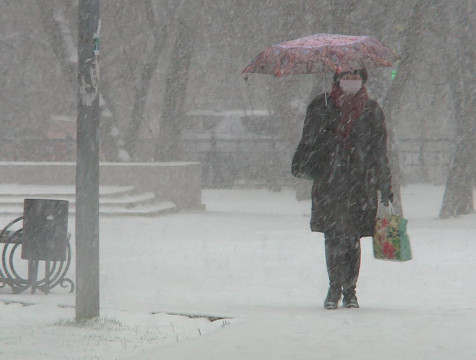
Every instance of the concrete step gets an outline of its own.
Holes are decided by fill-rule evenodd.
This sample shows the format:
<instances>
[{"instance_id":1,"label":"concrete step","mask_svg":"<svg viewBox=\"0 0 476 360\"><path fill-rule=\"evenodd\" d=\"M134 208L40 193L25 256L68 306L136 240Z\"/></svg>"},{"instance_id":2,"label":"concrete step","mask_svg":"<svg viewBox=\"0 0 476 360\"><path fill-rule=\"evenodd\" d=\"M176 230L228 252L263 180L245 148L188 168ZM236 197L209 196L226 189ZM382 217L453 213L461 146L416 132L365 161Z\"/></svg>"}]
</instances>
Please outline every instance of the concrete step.
<instances>
[{"instance_id":1,"label":"concrete step","mask_svg":"<svg viewBox=\"0 0 476 360\"><path fill-rule=\"evenodd\" d=\"M100 206L99 211L99 216L151 216L162 215L172 213L177 211L176 205L173 202L167 201L157 202L152 204L144 205L138 205L133 207L127 208L123 206L113 206L106 208ZM4 205L0 203L0 216L6 216L19 217L23 215L23 205ZM75 208L69 207L69 215L74 215L76 212Z\"/></svg>"},{"instance_id":2,"label":"concrete step","mask_svg":"<svg viewBox=\"0 0 476 360\"><path fill-rule=\"evenodd\" d=\"M159 201L155 198L155 194L151 192L141 193L136 193L133 186L117 187L109 187L100 187L99 210L100 216L153 216L170 213L177 211L177 207L173 202L167 201ZM17 185L0 185L0 215L15 216L22 216L23 212L23 203L25 198L46 199L65 200L69 201L69 214L75 214L75 188L71 186L39 186Z\"/></svg>"},{"instance_id":3,"label":"concrete step","mask_svg":"<svg viewBox=\"0 0 476 360\"><path fill-rule=\"evenodd\" d=\"M55 198L64 197L69 197L74 198L76 190L75 186L61 185L29 185L7 184L0 184L0 196L3 197L24 197L22 198L49 197ZM109 197L119 197L134 191L134 186L101 186L99 189L99 193L100 197L106 196Z\"/></svg>"},{"instance_id":4,"label":"concrete step","mask_svg":"<svg viewBox=\"0 0 476 360\"><path fill-rule=\"evenodd\" d=\"M99 202L100 206L119 206L132 207L141 204L150 203L156 201L154 193L149 192L147 193L126 193L122 196L117 196L111 197L103 195L100 195ZM28 196L22 195L15 195L5 196L0 193L0 205L23 205L24 199L30 198L39 199L44 199L65 200L69 202L69 207L71 208L75 206L76 199L74 194L58 194L54 195L46 194L29 194Z\"/></svg>"}]
</instances>

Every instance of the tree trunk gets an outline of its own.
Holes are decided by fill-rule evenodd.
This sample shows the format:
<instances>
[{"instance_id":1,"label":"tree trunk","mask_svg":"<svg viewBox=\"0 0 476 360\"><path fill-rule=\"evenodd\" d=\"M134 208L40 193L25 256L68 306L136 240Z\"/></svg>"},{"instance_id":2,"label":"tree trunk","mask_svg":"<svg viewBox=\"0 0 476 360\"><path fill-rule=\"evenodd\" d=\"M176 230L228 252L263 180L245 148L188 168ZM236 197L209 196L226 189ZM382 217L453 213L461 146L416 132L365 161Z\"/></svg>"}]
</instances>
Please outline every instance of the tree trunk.
<instances>
[{"instance_id":1,"label":"tree trunk","mask_svg":"<svg viewBox=\"0 0 476 360\"><path fill-rule=\"evenodd\" d=\"M475 144L474 130L475 124L474 106L475 100L475 93L473 81L475 68L474 62L470 59L474 58L474 40L470 37L474 32L474 24L470 21L471 7L470 2L455 4L455 14L458 37L456 53L454 48L447 49L447 64L450 89L453 99L455 118L457 126L456 143L456 151L448 175L442 207L440 211L440 218L444 219L453 216L473 213L473 187ZM456 55L453 61L451 61L452 56Z\"/></svg>"},{"instance_id":2,"label":"tree trunk","mask_svg":"<svg viewBox=\"0 0 476 360\"><path fill-rule=\"evenodd\" d=\"M474 140L469 136L465 136L457 145L453 161L449 171L441 210L439 215L440 219L445 219L454 216L473 213L473 194L472 187L473 168L472 164L474 151Z\"/></svg>"},{"instance_id":3,"label":"tree trunk","mask_svg":"<svg viewBox=\"0 0 476 360\"><path fill-rule=\"evenodd\" d=\"M153 34L154 40L153 48L142 71L140 82L137 88L134 103L131 120L126 137L126 146L132 158L136 159L136 147L141 127L145 122L144 116L148 95L150 88L152 77L156 70L158 65L158 60L164 46L167 30L167 24L163 24L161 28L155 15L151 0L144 0L147 21Z\"/></svg>"},{"instance_id":4,"label":"tree trunk","mask_svg":"<svg viewBox=\"0 0 476 360\"><path fill-rule=\"evenodd\" d=\"M181 128L185 113L185 99L190 65L193 52L194 40L194 30L186 24L184 20L179 20L177 31L177 36L171 54L166 81L166 85L163 108L155 159L157 161L162 161L183 160L183 148L181 142Z\"/></svg>"},{"instance_id":5,"label":"tree trunk","mask_svg":"<svg viewBox=\"0 0 476 360\"><path fill-rule=\"evenodd\" d=\"M471 119L464 111L465 105L465 97L464 90L460 87L464 82L462 72L460 68L451 67L449 73L449 79L450 89L453 99L455 119L457 124L456 147L454 157L449 170L443 201L439 216L442 220L454 216L466 214L473 212L473 204L472 185L474 154L474 134Z\"/></svg>"},{"instance_id":6,"label":"tree trunk","mask_svg":"<svg viewBox=\"0 0 476 360\"><path fill-rule=\"evenodd\" d=\"M332 16L331 27L331 32L339 34L350 34L350 28L346 21L346 17L350 15L357 5L357 0L330 0L330 4Z\"/></svg>"},{"instance_id":7,"label":"tree trunk","mask_svg":"<svg viewBox=\"0 0 476 360\"><path fill-rule=\"evenodd\" d=\"M388 148L390 165L392 170L392 188L395 195L394 202L394 207L397 214L403 217L400 186L402 182L399 157L394 130L394 125L392 119L392 111L401 105L401 98L405 89L405 85L409 83L412 76L413 66L416 58L415 55L422 43L423 37L423 23L425 14L427 13L430 2L429 0L416 0L409 24L404 33L404 39L401 51L401 60L398 67L398 71L397 75L391 84L383 101L383 108L386 114L386 121L388 125Z\"/></svg>"},{"instance_id":8,"label":"tree trunk","mask_svg":"<svg viewBox=\"0 0 476 360\"><path fill-rule=\"evenodd\" d=\"M64 14L64 7L55 6L52 1L42 0L37 0L39 11L44 29L48 37L48 41L56 57L60 63L63 73L67 78L73 88L76 83L76 73L78 65L77 50ZM107 161L116 161L121 160L126 161L131 158L125 148L116 124L113 112L100 93L99 107L102 115L99 130L101 141L101 147ZM72 6L69 1L65 1L65 6Z\"/></svg>"}]
</instances>

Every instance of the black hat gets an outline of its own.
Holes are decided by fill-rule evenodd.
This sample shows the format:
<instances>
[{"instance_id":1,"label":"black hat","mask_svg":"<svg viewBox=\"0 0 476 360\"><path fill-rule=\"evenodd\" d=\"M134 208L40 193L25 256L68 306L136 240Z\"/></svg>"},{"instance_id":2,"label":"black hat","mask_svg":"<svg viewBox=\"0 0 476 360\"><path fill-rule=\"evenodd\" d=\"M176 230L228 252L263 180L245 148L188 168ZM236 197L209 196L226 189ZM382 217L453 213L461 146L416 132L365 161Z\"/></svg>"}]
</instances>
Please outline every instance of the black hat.
<instances>
[{"instance_id":1,"label":"black hat","mask_svg":"<svg viewBox=\"0 0 476 360\"><path fill-rule=\"evenodd\" d=\"M339 73L335 73L333 79L334 83L339 81L342 76L349 74L359 74L362 79L362 85L365 84L368 78L368 74L366 69L360 69L356 70Z\"/></svg>"}]
</instances>

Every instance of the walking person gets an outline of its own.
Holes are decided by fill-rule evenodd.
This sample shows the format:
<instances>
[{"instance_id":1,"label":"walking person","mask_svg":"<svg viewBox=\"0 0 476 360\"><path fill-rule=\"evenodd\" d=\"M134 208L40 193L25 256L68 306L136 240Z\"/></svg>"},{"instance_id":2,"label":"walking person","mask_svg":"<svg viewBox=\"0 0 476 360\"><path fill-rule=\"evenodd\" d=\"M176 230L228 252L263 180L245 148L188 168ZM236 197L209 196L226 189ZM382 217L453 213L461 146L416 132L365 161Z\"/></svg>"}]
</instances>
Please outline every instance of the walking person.
<instances>
[{"instance_id":1,"label":"walking person","mask_svg":"<svg viewBox=\"0 0 476 360\"><path fill-rule=\"evenodd\" d=\"M388 163L385 119L382 109L375 100L369 98L365 86L368 77L366 69L334 74L331 94L318 95L308 106L301 140L293 157L292 172L294 176L313 180L312 199L311 232L324 232L326 261L329 280L329 289L324 304L325 309L336 309L343 294L343 306L347 308L358 308L356 286L360 268L361 251L360 238L373 235L375 226L379 191L384 205L393 199L391 188L391 175Z\"/></svg>"}]
</instances>

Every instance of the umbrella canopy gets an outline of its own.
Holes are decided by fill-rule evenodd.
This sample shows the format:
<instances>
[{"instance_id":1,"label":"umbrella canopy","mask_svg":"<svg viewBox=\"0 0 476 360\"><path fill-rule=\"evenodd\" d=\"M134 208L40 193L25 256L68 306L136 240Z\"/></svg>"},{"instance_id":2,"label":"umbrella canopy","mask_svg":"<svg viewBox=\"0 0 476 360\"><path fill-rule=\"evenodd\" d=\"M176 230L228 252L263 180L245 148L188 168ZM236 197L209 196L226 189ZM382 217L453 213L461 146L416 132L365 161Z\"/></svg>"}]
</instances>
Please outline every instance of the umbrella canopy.
<instances>
[{"instance_id":1,"label":"umbrella canopy","mask_svg":"<svg viewBox=\"0 0 476 360\"><path fill-rule=\"evenodd\" d=\"M244 69L242 73L251 73L270 74L279 77L292 74L306 74L330 71L339 73L358 69L378 67L391 67L393 62L400 58L394 51L384 46L374 36L357 36L319 33L317 34L269 46L261 51L253 61Z\"/></svg>"}]
</instances>

